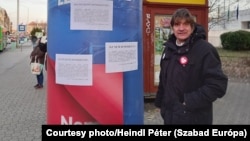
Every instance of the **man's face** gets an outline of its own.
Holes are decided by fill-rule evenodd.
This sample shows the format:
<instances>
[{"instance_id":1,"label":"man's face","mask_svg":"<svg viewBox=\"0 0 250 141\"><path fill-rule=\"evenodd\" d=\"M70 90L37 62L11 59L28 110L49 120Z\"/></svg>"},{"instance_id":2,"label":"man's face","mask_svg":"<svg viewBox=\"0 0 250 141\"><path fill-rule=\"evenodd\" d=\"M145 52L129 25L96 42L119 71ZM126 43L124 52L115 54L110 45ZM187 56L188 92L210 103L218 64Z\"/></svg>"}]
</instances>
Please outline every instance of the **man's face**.
<instances>
[{"instance_id":1,"label":"man's face","mask_svg":"<svg viewBox=\"0 0 250 141\"><path fill-rule=\"evenodd\" d=\"M192 34L193 30L190 23L188 23L185 19L182 19L178 20L178 21L174 23L173 28L173 32L176 37L178 41L183 42Z\"/></svg>"}]
</instances>

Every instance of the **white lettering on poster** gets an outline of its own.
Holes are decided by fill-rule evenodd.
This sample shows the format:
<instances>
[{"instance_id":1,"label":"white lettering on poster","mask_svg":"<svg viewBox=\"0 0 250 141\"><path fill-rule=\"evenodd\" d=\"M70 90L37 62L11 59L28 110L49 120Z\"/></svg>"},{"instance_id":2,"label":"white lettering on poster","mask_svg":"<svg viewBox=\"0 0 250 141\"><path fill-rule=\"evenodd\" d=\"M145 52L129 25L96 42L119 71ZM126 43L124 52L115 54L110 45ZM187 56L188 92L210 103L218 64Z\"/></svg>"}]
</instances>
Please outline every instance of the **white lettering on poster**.
<instances>
[{"instance_id":1,"label":"white lettering on poster","mask_svg":"<svg viewBox=\"0 0 250 141\"><path fill-rule=\"evenodd\" d=\"M61 115L61 125L95 125L99 123L95 122L87 122L85 121L86 122L82 121L74 121L72 116L70 116L67 118L63 115Z\"/></svg>"},{"instance_id":2,"label":"white lettering on poster","mask_svg":"<svg viewBox=\"0 0 250 141\"><path fill-rule=\"evenodd\" d=\"M69 4L70 2L70 0L58 0L58 4L59 6L62 5Z\"/></svg>"}]
</instances>

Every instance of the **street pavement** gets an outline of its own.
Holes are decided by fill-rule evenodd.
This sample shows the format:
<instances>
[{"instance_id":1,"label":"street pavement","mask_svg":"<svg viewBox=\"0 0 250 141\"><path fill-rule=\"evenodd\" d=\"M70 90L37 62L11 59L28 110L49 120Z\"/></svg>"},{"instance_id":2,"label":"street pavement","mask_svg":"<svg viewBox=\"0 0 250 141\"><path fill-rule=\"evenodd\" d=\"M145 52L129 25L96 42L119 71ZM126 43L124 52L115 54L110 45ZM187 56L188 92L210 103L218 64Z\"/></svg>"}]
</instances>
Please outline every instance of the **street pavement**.
<instances>
[{"instance_id":1,"label":"street pavement","mask_svg":"<svg viewBox=\"0 0 250 141\"><path fill-rule=\"evenodd\" d=\"M46 123L46 86L42 89L37 90L33 87L36 83L36 76L31 74L29 63L30 63L29 55L32 50L31 42L27 42L18 48L14 48L10 45L2 52L0 54L0 109L0 141L41 141L41 125ZM45 85L46 83L46 74L45 72Z\"/></svg>"},{"instance_id":2,"label":"street pavement","mask_svg":"<svg viewBox=\"0 0 250 141\"><path fill-rule=\"evenodd\" d=\"M2 52L0 52L0 127L0 141L41 141L41 125L46 124L46 108L47 92L46 94L47 86L47 75L45 70L44 72L45 77L44 88L36 90L33 86L36 84L36 77L30 73L29 61L30 63L29 55L32 50L32 46L30 42L22 44L18 49L10 45ZM217 100L214 104L214 124L250 124L250 84L245 82L235 81L230 80L229 83L227 93L223 98ZM156 110L152 103L145 103L144 122L146 124L161 124L163 123L158 111Z\"/></svg>"}]
</instances>

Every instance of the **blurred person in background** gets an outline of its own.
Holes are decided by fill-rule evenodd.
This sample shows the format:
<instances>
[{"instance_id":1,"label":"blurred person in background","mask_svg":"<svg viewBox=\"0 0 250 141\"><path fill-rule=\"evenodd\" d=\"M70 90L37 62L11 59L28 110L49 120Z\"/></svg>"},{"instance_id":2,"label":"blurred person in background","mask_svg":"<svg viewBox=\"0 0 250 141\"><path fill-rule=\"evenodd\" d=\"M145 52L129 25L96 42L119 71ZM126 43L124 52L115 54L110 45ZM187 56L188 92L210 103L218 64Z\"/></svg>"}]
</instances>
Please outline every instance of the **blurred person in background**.
<instances>
[{"instance_id":1,"label":"blurred person in background","mask_svg":"<svg viewBox=\"0 0 250 141\"><path fill-rule=\"evenodd\" d=\"M39 41L38 45L34 48L30 55L31 61L31 63L36 61L35 60L35 59L40 63L44 65L45 63L45 66L42 68L46 67L46 62L44 61L47 59L45 59L47 51L47 36L42 36L39 40ZM43 70L43 68L41 72L39 75L36 75L37 83L34 87L37 89L43 88L44 79Z\"/></svg>"},{"instance_id":2,"label":"blurred person in background","mask_svg":"<svg viewBox=\"0 0 250 141\"><path fill-rule=\"evenodd\" d=\"M37 36L33 35L31 35L31 40L33 48L35 48L38 44L39 41L38 40Z\"/></svg>"}]
</instances>

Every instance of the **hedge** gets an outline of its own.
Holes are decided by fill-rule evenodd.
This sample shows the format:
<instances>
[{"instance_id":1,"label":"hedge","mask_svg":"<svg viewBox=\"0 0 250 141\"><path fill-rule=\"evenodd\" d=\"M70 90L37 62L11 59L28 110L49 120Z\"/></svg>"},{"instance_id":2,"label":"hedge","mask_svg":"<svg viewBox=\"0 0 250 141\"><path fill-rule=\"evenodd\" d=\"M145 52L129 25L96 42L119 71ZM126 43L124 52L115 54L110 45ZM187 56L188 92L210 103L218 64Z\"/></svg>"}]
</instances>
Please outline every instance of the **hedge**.
<instances>
[{"instance_id":1,"label":"hedge","mask_svg":"<svg viewBox=\"0 0 250 141\"><path fill-rule=\"evenodd\" d=\"M237 30L239 31L230 32L226 32L220 35L220 38L222 46L223 49L232 50L250 50L250 32L242 30Z\"/></svg>"}]
</instances>

